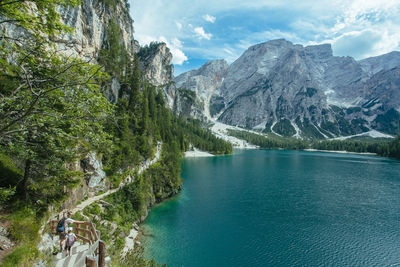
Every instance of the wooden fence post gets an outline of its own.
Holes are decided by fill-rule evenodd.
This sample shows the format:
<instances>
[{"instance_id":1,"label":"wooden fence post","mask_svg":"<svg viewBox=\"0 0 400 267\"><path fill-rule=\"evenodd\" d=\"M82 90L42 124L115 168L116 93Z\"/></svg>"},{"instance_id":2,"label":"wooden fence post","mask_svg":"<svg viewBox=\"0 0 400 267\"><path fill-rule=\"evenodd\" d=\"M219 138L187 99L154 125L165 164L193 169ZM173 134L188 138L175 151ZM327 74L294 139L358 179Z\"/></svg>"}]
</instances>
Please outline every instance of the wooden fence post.
<instances>
[{"instance_id":1,"label":"wooden fence post","mask_svg":"<svg viewBox=\"0 0 400 267\"><path fill-rule=\"evenodd\" d=\"M90 239L90 237L88 233L87 232L86 230L84 233L84 237L88 238L89 239ZM88 230L89 226L88 224L85 224L85 229ZM91 245L91 242L89 241L89 245Z\"/></svg>"},{"instance_id":2,"label":"wooden fence post","mask_svg":"<svg viewBox=\"0 0 400 267\"><path fill-rule=\"evenodd\" d=\"M101 238L101 235L99 234L101 234L99 230L96 230L98 240L99 239Z\"/></svg>"},{"instance_id":3,"label":"wooden fence post","mask_svg":"<svg viewBox=\"0 0 400 267\"><path fill-rule=\"evenodd\" d=\"M51 233L53 236L56 232L55 225L53 220L52 219L50 223L51 227Z\"/></svg>"},{"instance_id":4,"label":"wooden fence post","mask_svg":"<svg viewBox=\"0 0 400 267\"><path fill-rule=\"evenodd\" d=\"M105 261L106 249L105 242L100 240L99 243L99 267L105 267Z\"/></svg>"},{"instance_id":5,"label":"wooden fence post","mask_svg":"<svg viewBox=\"0 0 400 267\"><path fill-rule=\"evenodd\" d=\"M86 256L86 267L97 267L97 263L96 260L89 256Z\"/></svg>"}]
</instances>

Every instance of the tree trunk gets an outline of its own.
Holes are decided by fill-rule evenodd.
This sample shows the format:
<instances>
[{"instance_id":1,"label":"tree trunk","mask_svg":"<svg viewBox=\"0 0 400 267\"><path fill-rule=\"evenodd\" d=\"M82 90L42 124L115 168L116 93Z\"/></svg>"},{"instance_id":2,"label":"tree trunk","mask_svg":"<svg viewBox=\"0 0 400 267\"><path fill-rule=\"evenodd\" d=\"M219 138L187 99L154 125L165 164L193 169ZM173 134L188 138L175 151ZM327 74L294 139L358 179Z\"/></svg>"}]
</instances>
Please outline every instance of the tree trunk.
<instances>
[{"instance_id":1,"label":"tree trunk","mask_svg":"<svg viewBox=\"0 0 400 267\"><path fill-rule=\"evenodd\" d=\"M20 189L20 193L24 200L27 200L28 198L27 185L28 187L28 180L30 176L32 161L29 159L27 159L25 165L24 174L22 182Z\"/></svg>"}]
</instances>

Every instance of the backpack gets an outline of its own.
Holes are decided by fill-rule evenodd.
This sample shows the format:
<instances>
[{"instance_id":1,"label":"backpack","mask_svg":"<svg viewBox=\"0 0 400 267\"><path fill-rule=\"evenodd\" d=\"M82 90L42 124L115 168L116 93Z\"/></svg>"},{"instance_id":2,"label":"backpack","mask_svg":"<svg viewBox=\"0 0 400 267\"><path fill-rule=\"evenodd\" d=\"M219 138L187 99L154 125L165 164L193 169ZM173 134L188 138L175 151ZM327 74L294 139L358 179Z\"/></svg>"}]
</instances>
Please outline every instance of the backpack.
<instances>
[{"instance_id":1,"label":"backpack","mask_svg":"<svg viewBox=\"0 0 400 267\"><path fill-rule=\"evenodd\" d=\"M63 218L58 222L57 226L56 230L57 228L57 232L64 232L65 228L65 222L66 218L65 217Z\"/></svg>"},{"instance_id":2,"label":"backpack","mask_svg":"<svg viewBox=\"0 0 400 267\"><path fill-rule=\"evenodd\" d=\"M68 234L67 239L66 245L70 247L72 247L76 239L74 234Z\"/></svg>"}]
</instances>

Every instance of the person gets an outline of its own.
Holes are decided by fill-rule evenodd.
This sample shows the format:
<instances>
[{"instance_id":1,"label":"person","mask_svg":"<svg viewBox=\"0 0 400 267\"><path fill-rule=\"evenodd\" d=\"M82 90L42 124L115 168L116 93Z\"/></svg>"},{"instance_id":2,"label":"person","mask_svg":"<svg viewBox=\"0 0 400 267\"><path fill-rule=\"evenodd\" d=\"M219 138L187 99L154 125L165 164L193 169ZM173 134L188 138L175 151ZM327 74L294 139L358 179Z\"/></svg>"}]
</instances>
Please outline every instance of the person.
<instances>
[{"instance_id":1,"label":"person","mask_svg":"<svg viewBox=\"0 0 400 267\"><path fill-rule=\"evenodd\" d=\"M72 212L70 211L67 212L67 217L65 221L67 227L66 229L68 229L68 227L72 227L69 225L72 225L74 223L84 223L84 221L81 221L75 220L71 218L72 214Z\"/></svg>"},{"instance_id":2,"label":"person","mask_svg":"<svg viewBox=\"0 0 400 267\"><path fill-rule=\"evenodd\" d=\"M63 218L58 222L57 227L57 233L59 234L60 240L60 251L62 252L64 247L63 244L67 234L67 229L69 229L71 224L76 223L83 223L83 221L81 221L75 220L71 218L72 214L71 210L67 212L67 217L65 217L65 212Z\"/></svg>"},{"instance_id":3,"label":"person","mask_svg":"<svg viewBox=\"0 0 400 267\"><path fill-rule=\"evenodd\" d=\"M75 234L72 232L72 228L69 228L68 233L66 236L66 247L65 245L66 253L66 257L69 256L71 256L71 249L77 238Z\"/></svg>"},{"instance_id":4,"label":"person","mask_svg":"<svg viewBox=\"0 0 400 267\"><path fill-rule=\"evenodd\" d=\"M64 215L62 219L58 222L57 226L56 231L59 236L60 242L60 250L62 253L63 249L63 243L66 237L66 233L65 229L66 224L65 222L67 218L65 216L65 212Z\"/></svg>"}]
</instances>

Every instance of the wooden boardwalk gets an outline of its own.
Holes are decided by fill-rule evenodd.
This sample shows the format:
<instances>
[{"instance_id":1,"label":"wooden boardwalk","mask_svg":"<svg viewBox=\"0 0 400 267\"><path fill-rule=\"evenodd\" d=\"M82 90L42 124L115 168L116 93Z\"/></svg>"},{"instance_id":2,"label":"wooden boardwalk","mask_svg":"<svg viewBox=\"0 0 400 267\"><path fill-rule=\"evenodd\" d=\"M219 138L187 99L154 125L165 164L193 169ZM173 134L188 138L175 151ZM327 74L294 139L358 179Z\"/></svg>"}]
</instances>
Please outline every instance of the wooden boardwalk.
<instances>
[{"instance_id":1,"label":"wooden boardwalk","mask_svg":"<svg viewBox=\"0 0 400 267\"><path fill-rule=\"evenodd\" d=\"M57 267L67 267L71 266L82 267L105 267L105 257L106 249L105 242L100 239L100 232L96 229L96 225L91 222L80 222L82 223L75 222L74 224L73 231L77 237L80 242L76 242L72 248L71 255L72 256L64 257L61 252L54 257L54 265ZM56 234L56 227L59 220L51 220L50 223L51 231L53 235Z\"/></svg>"}]
</instances>

